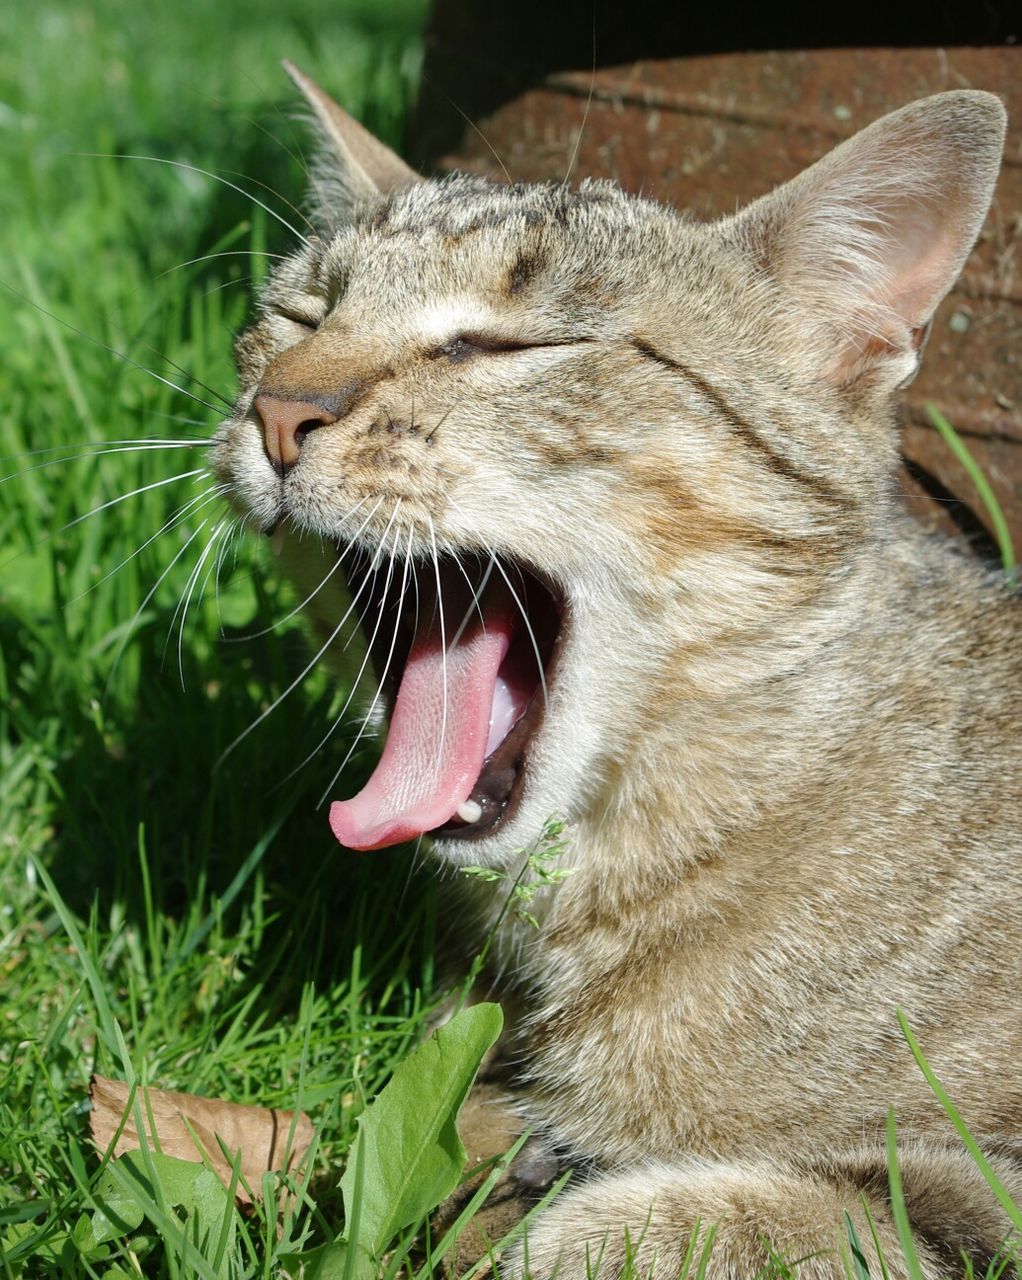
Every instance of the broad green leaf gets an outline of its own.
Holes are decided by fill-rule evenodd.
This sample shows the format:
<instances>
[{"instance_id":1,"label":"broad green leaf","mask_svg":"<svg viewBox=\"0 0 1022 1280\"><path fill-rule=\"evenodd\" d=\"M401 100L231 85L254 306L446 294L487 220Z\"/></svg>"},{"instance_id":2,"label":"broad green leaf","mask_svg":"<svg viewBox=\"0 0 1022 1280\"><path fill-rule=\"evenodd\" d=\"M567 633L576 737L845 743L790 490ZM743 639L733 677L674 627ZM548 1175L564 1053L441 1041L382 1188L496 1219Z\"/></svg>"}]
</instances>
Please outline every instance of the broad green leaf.
<instances>
[{"instance_id":1,"label":"broad green leaf","mask_svg":"<svg viewBox=\"0 0 1022 1280\"><path fill-rule=\"evenodd\" d=\"M69 1238L65 1231L57 1230L47 1234L45 1228L40 1229L33 1220L12 1224L0 1238L0 1265L2 1263L4 1280L19 1280L28 1266L30 1276L34 1275L39 1264L44 1261L51 1264L60 1263Z\"/></svg>"},{"instance_id":2,"label":"broad green leaf","mask_svg":"<svg viewBox=\"0 0 1022 1280\"><path fill-rule=\"evenodd\" d=\"M111 1162L100 1179L93 1194L96 1208L91 1217L91 1230L84 1230L80 1221L75 1232L75 1241L79 1248L89 1249L100 1243L122 1237L138 1229L147 1216L155 1221L166 1207L180 1208L196 1222L202 1234L211 1245L221 1245L216 1274L225 1274L235 1238L236 1226L233 1207L225 1187L216 1174L197 1161L186 1161L157 1152L132 1151Z\"/></svg>"},{"instance_id":3,"label":"broad green leaf","mask_svg":"<svg viewBox=\"0 0 1022 1280\"><path fill-rule=\"evenodd\" d=\"M298 1254L284 1255L278 1258L286 1274L297 1280L342 1280L346 1269L349 1265L348 1258L349 1252L346 1242L340 1240L333 1243L316 1247ZM365 1255L368 1266L367 1275L375 1275L375 1263Z\"/></svg>"},{"instance_id":4,"label":"broad green leaf","mask_svg":"<svg viewBox=\"0 0 1022 1280\"><path fill-rule=\"evenodd\" d=\"M482 1059L501 1032L503 1019L499 1005L482 1003L464 1010L438 1030L403 1062L360 1118L341 1184L344 1206L346 1239L280 1259L288 1274L306 1280L373 1280L379 1259L395 1236L424 1217L458 1186L467 1156L456 1129L456 1119Z\"/></svg>"},{"instance_id":5,"label":"broad green leaf","mask_svg":"<svg viewBox=\"0 0 1022 1280\"><path fill-rule=\"evenodd\" d=\"M289 1273L310 1280L366 1280L375 1274L377 1261L396 1235L425 1216L457 1187L467 1156L456 1129L457 1116L484 1055L499 1035L504 1021L499 1005L481 1004L463 1010L408 1056L358 1121L358 1129L341 1182L347 1239L287 1259Z\"/></svg>"},{"instance_id":6,"label":"broad green leaf","mask_svg":"<svg viewBox=\"0 0 1022 1280\"><path fill-rule=\"evenodd\" d=\"M144 1220L144 1212L138 1192L127 1188L113 1171L118 1165L125 1165L125 1172L133 1169L132 1153L128 1153L121 1160L112 1162L103 1175L95 1190L93 1197L97 1207L91 1218L91 1233L86 1233L80 1222L75 1233L76 1243L89 1249L96 1244L122 1237L139 1228ZM146 1189L152 1192L146 1181Z\"/></svg>"},{"instance_id":7,"label":"broad green leaf","mask_svg":"<svg viewBox=\"0 0 1022 1280\"><path fill-rule=\"evenodd\" d=\"M483 1057L499 1035L503 1024L502 1012L496 1004L480 1004L466 1009L437 1031L396 1068L390 1081L361 1117L341 1186L347 1224L356 1216L355 1179L360 1160L363 1167L363 1185L357 1211L359 1224L357 1239L349 1239L349 1245L363 1248L376 1258L400 1231L424 1216L457 1187L467 1156L456 1129L456 1119Z\"/></svg>"}]
</instances>

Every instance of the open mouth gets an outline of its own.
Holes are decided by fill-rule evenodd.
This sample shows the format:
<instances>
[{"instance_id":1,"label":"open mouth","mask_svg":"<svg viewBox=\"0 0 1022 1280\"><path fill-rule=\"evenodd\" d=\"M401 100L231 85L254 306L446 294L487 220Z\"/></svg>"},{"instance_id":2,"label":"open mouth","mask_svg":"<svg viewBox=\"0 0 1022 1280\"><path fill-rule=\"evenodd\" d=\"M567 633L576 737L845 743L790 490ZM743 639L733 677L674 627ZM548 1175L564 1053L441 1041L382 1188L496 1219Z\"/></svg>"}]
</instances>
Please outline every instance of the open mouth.
<instances>
[{"instance_id":1,"label":"open mouth","mask_svg":"<svg viewBox=\"0 0 1022 1280\"><path fill-rule=\"evenodd\" d=\"M514 560L468 555L380 567L358 553L345 564L351 592L358 600L369 647L390 711L389 728L380 761L365 787L353 799L332 803L329 822L338 840L351 849L368 850L394 845L427 833L434 837L476 839L490 834L514 813L522 794L531 743L540 729L565 630L566 610L562 594L536 571Z\"/></svg>"}]
</instances>

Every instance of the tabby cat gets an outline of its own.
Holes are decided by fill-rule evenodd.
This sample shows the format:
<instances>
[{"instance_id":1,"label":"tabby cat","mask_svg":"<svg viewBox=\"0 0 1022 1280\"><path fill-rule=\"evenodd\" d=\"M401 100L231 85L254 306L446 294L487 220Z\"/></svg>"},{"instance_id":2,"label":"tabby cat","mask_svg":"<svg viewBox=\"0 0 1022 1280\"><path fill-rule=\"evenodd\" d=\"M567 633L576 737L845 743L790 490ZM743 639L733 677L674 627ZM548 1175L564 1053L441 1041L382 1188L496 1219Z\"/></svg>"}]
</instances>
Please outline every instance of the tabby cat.
<instances>
[{"instance_id":1,"label":"tabby cat","mask_svg":"<svg viewBox=\"0 0 1022 1280\"><path fill-rule=\"evenodd\" d=\"M379 764L362 791L332 804L329 823L342 845L365 851L426 836L438 871L482 865L505 879L465 882L456 927L468 947L500 918L495 951L502 992L519 1010L506 1045L513 1113L578 1173L500 1266L506 1276L678 1275L691 1239L718 1223L709 1276L752 1278L775 1250L808 1277L842 1277L848 1214L875 1276L874 1229L892 1276L905 1273L889 1200L884 1134L889 1105L897 1116L905 1194L926 1277L962 1272L961 1250L985 1265L1005 1243L1010 1222L940 1110L903 1041L898 1006L1009 1190L1022 1195L1022 603L1006 580L902 515L892 490L899 448L892 397L914 375L933 312L960 272L992 201L1005 118L997 98L974 90L941 93L882 118L793 180L734 215L706 225L610 184L504 185L465 175L423 180L291 66L323 138L311 188L317 229L271 276L237 351L243 394L215 441L215 470L249 525L278 533L303 582L345 574L351 601L317 616L323 650L339 649L353 616L364 617L356 671L369 727L386 736ZM567 823L566 879L536 886L533 925L501 910L524 855L555 813Z\"/></svg>"}]
</instances>

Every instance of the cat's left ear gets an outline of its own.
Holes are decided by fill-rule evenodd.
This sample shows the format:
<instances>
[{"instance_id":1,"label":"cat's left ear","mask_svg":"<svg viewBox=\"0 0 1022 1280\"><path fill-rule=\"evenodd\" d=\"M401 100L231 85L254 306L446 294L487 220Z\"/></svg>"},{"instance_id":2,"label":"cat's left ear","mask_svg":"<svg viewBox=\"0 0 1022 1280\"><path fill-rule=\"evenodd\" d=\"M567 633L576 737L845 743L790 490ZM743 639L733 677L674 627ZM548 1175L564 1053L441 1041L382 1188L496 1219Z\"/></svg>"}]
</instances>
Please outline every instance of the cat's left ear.
<instances>
[{"instance_id":1,"label":"cat's left ear","mask_svg":"<svg viewBox=\"0 0 1022 1280\"><path fill-rule=\"evenodd\" d=\"M316 159L312 180L319 214L327 224L343 221L358 206L373 202L381 196L423 180L394 152L376 138L289 60L284 60L282 65L312 109L324 149Z\"/></svg>"},{"instance_id":2,"label":"cat's left ear","mask_svg":"<svg viewBox=\"0 0 1022 1280\"><path fill-rule=\"evenodd\" d=\"M1003 149L1006 116L1000 101L988 92L954 91L923 99L885 117L841 145L803 173L738 214L728 225L755 260L797 300L821 377L835 385L851 384L866 376L880 390L892 389L912 379L934 310L956 280L979 233L991 201Z\"/></svg>"}]
</instances>

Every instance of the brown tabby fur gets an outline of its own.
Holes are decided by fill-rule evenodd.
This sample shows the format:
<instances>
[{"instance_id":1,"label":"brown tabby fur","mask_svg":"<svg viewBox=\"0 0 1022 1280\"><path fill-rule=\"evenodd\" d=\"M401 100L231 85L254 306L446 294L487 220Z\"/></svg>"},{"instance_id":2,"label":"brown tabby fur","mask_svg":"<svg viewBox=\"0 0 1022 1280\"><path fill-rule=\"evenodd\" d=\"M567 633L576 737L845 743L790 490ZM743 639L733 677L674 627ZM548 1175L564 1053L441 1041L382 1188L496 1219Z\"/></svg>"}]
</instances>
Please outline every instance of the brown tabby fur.
<instances>
[{"instance_id":1,"label":"brown tabby fur","mask_svg":"<svg viewBox=\"0 0 1022 1280\"><path fill-rule=\"evenodd\" d=\"M931 313L959 273L989 205L1000 156L1004 111L990 94L947 92L884 118L791 183L732 218L704 226L605 184L511 188L464 177L422 182L294 69L327 144L313 183L321 231L276 272L238 349L244 392L216 447L217 470L254 526L311 529L332 545L383 498L359 539L432 556L431 520L439 550L493 552L535 566L562 588L570 616L543 726L530 749L522 801L514 817L474 843L436 842L437 866L478 863L512 872L552 812L569 820L571 877L536 896L539 930L506 917L497 940L499 981L524 1007L507 1043L517 1127L534 1125L565 1161L587 1169L539 1218L502 1273L583 1277L588 1263L610 1280L628 1267L676 1276L692 1233L720 1220L709 1276L750 1278L765 1265L769 1245L814 1278L843 1275L837 1245L847 1211L877 1275L863 1196L893 1276L905 1274L889 1205L883 1131L889 1105L897 1114L907 1199L927 1278L961 1270L960 1250L989 1260L1010 1223L952 1133L903 1042L894 1011L903 1007L935 1069L1016 1196L1022 1194L1022 835L1022 605L1001 577L912 525L891 497L897 446L892 393L913 374ZM310 435L283 483L269 464L255 394L328 405L338 421ZM496 920L507 886L471 886L477 939ZM458 358L446 344L462 333L537 345ZM315 581L308 539L290 553Z\"/></svg>"}]
</instances>

